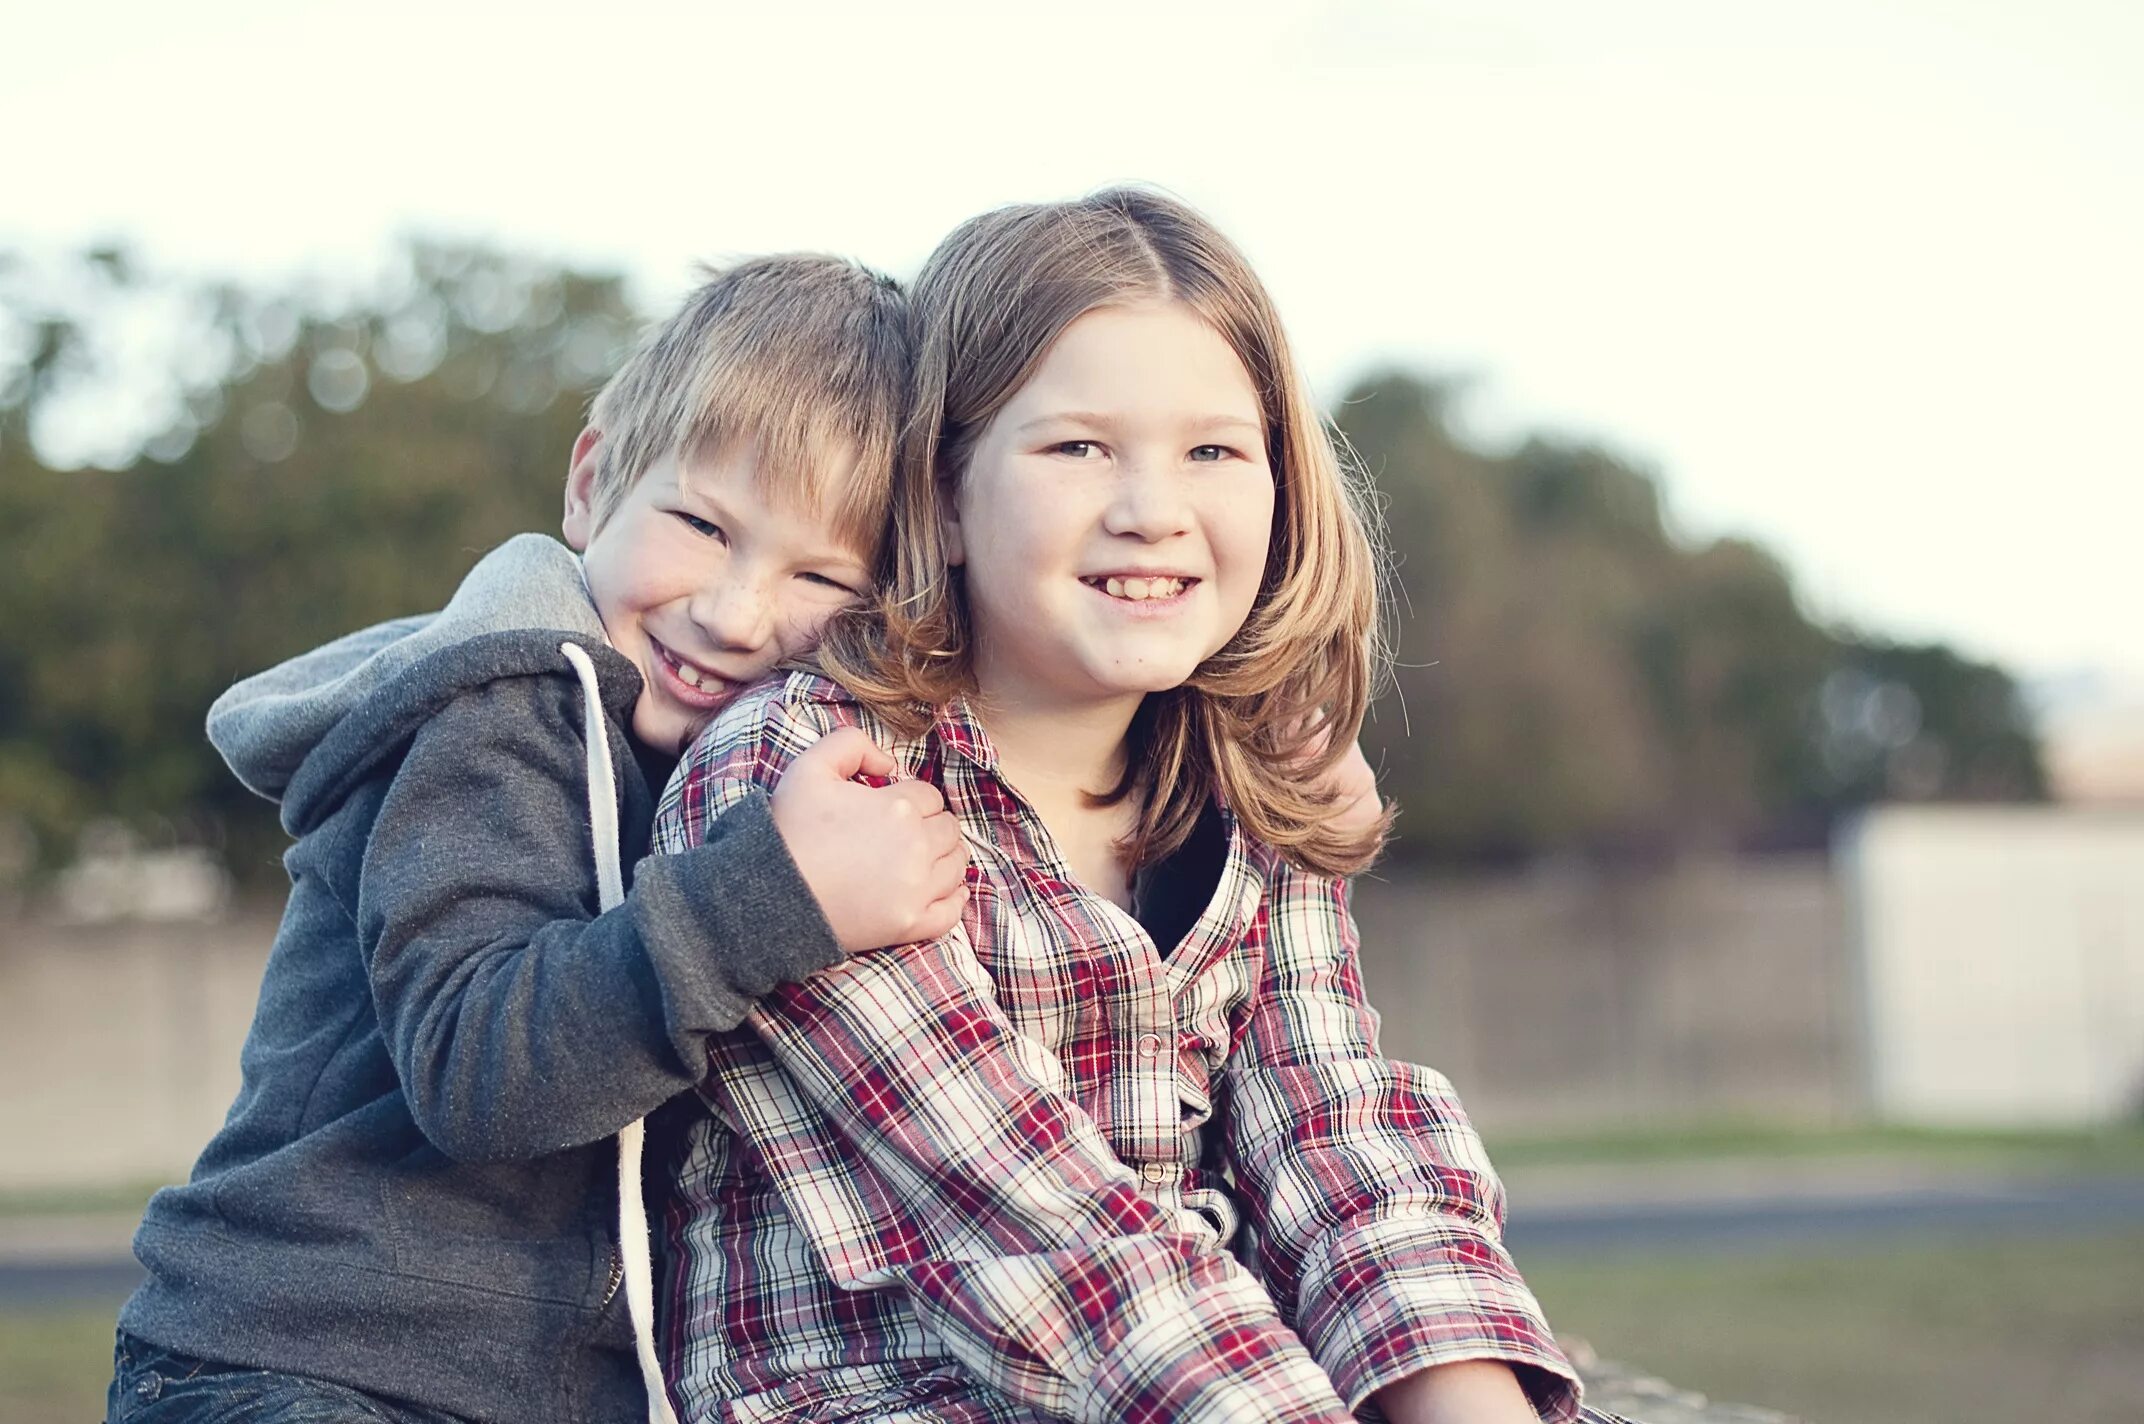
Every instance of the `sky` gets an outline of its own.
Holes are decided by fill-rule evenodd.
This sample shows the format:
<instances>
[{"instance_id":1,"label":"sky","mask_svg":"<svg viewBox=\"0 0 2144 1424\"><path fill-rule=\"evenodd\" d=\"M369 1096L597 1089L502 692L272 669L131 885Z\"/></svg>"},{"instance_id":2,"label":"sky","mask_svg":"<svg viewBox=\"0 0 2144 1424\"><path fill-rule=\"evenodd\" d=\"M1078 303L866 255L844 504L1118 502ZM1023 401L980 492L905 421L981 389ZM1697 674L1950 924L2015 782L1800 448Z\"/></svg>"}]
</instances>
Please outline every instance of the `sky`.
<instances>
[{"instance_id":1,"label":"sky","mask_svg":"<svg viewBox=\"0 0 2144 1424\"><path fill-rule=\"evenodd\" d=\"M1159 184L1207 210L1246 250L1269 284L1321 397L1391 362L1467 380L1465 429L1492 443L1534 430L1598 441L1661 478L1678 531L1756 537L1787 560L1813 614L1904 639L1940 638L2052 688L2144 688L2144 5L2080 0L1806 0L1794 6L1585 0L996 3L473 5L197 0L185 5L84 2L11 19L0 118L8 143L0 245L55 251L118 237L164 270L255 279L360 280L407 234L473 236L564 260L623 268L652 308L681 292L697 259L798 246L844 252L905 276L960 218L1004 202L1062 197L1127 178Z\"/></svg>"}]
</instances>

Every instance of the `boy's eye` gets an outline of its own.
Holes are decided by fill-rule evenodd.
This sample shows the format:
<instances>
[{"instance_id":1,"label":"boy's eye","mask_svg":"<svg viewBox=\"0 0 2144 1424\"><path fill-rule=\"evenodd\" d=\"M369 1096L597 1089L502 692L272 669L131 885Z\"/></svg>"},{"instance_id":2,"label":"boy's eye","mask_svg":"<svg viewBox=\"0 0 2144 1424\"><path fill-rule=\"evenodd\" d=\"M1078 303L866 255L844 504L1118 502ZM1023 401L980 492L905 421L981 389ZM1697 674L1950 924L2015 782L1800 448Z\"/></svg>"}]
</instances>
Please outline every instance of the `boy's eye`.
<instances>
[{"instance_id":1,"label":"boy's eye","mask_svg":"<svg viewBox=\"0 0 2144 1424\"><path fill-rule=\"evenodd\" d=\"M806 581L830 590L852 597L861 597L860 591L832 577L817 573L807 573L800 576Z\"/></svg>"},{"instance_id":2,"label":"boy's eye","mask_svg":"<svg viewBox=\"0 0 2144 1424\"><path fill-rule=\"evenodd\" d=\"M726 541L726 532L718 525L685 511L675 511L677 517L696 533L704 536Z\"/></svg>"},{"instance_id":3,"label":"boy's eye","mask_svg":"<svg viewBox=\"0 0 2144 1424\"><path fill-rule=\"evenodd\" d=\"M1057 443L1050 447L1052 453L1064 455L1076 459L1087 459L1099 454L1101 448L1099 442L1088 440L1070 440Z\"/></svg>"}]
</instances>

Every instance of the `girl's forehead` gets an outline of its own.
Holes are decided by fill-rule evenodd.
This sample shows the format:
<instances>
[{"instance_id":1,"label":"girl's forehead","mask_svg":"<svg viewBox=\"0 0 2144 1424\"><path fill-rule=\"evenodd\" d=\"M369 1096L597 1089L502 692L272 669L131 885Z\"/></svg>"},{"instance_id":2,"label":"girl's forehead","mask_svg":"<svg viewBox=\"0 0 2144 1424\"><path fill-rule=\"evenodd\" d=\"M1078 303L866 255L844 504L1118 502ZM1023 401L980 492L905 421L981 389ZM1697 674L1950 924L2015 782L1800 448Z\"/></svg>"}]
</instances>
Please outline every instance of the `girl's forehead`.
<instances>
[{"instance_id":1,"label":"girl's forehead","mask_svg":"<svg viewBox=\"0 0 2144 1424\"><path fill-rule=\"evenodd\" d=\"M1112 411L1185 411L1202 416L1232 416L1257 420L1260 410L1256 389L1244 364L1224 337L1188 306L1171 302L1098 308L1084 314L1066 327L1007 406L1022 419L1052 412L1103 414Z\"/></svg>"}]
</instances>

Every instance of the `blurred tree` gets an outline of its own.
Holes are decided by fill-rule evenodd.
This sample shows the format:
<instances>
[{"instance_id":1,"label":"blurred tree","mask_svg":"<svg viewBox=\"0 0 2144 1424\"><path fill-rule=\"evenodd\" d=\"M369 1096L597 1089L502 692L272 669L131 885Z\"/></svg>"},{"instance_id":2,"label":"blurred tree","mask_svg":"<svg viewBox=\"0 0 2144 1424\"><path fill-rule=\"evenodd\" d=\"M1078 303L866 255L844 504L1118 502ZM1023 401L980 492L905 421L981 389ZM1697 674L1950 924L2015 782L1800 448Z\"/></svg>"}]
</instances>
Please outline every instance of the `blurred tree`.
<instances>
[{"instance_id":1,"label":"blurred tree","mask_svg":"<svg viewBox=\"0 0 2144 1424\"><path fill-rule=\"evenodd\" d=\"M330 310L299 295L157 283L181 325L175 346L193 354L193 369L173 372L175 416L123 470L56 468L40 458L38 432L48 404L81 399L114 374L94 360L87 313L50 309L49 293L91 290L84 273L151 284L122 254L86 253L72 273L40 275L32 301L22 262L0 266L0 352L13 353L0 404L0 519L11 533L11 556L0 564L0 806L29 824L48 861L64 857L85 821L111 814L185 838L222 841L249 872L272 860L273 815L227 776L199 733L207 704L232 680L363 623L439 605L482 551L515 530L556 528L568 452L587 396L617 360L639 324L618 278L577 274L471 247L413 244L380 289ZM152 404L160 392L120 391L113 398Z\"/></svg>"},{"instance_id":2,"label":"blurred tree","mask_svg":"<svg viewBox=\"0 0 2144 1424\"><path fill-rule=\"evenodd\" d=\"M2047 778L2028 711L2013 681L1998 669L1967 660L1943 645L1906 645L1868 638L1846 640L1819 693L1820 725L1816 759L1833 803L1851 805L1887 799L2041 800L2048 795Z\"/></svg>"},{"instance_id":3,"label":"blurred tree","mask_svg":"<svg viewBox=\"0 0 2144 1424\"><path fill-rule=\"evenodd\" d=\"M2037 799L2047 794L2037 745L2013 680L1944 648L1900 648L1816 625L1800 608L1788 573L1758 545L1732 538L1693 547L1670 536L1655 479L1598 448L1532 438L1504 457L1469 448L1451 434L1451 388L1404 373L1380 373L1357 385L1336 422L1378 484L1395 553L1397 670L1365 738L1401 811L1399 854L1474 860L1571 853L1664 855L1687 849L1819 844L1836 813L1878 798Z\"/></svg>"},{"instance_id":4,"label":"blurred tree","mask_svg":"<svg viewBox=\"0 0 2144 1424\"><path fill-rule=\"evenodd\" d=\"M639 323L619 280L473 247L418 242L373 289L343 298L173 280L118 248L88 251L57 267L0 251L0 603L0 833L30 829L47 864L66 858L86 822L113 814L156 836L219 844L242 874L274 874L273 815L226 774L199 734L206 705L233 680L369 621L438 606L476 557L511 532L556 528L565 463L586 397L615 364ZM1654 478L1593 445L1534 439L1494 456L1453 437L1450 386L1392 372L1362 382L1337 419L1378 483L1394 540L1398 671L1366 737L1402 807L1400 853L1454 859L1673 852L1688 847L1816 843L1838 811L1882 797L2044 797L2038 749L2012 679L1941 647L1907 647L1817 626L1799 608L1788 573L1759 546L1736 539L1692 547L1670 536ZM140 371L140 313L162 323L165 370ZM131 434L115 411L163 412Z\"/></svg>"}]
</instances>

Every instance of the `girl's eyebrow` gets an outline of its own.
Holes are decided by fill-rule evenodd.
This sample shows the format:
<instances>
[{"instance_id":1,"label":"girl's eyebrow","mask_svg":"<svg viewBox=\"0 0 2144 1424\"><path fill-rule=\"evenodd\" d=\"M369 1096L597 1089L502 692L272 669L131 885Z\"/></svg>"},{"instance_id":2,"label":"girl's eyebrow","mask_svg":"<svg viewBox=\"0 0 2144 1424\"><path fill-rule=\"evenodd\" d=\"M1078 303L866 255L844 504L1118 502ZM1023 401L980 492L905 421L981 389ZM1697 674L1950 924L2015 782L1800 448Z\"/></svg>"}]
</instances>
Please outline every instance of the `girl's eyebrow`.
<instances>
[{"instance_id":1,"label":"girl's eyebrow","mask_svg":"<svg viewBox=\"0 0 2144 1424\"><path fill-rule=\"evenodd\" d=\"M1061 411L1043 414L1016 427L1015 433L1025 433L1038 428L1061 423L1100 426L1109 426L1117 422L1121 417L1091 411ZM1263 427L1260 422L1240 415L1214 413L1193 418L1185 424L1192 427L1206 429L1226 427L1240 428L1262 433Z\"/></svg>"},{"instance_id":2,"label":"girl's eyebrow","mask_svg":"<svg viewBox=\"0 0 2144 1424\"><path fill-rule=\"evenodd\" d=\"M1049 412L1029 420L1016 428L1016 433L1023 433L1037 428L1059 423L1095 425L1110 425L1114 418L1103 413L1079 410Z\"/></svg>"}]
</instances>

